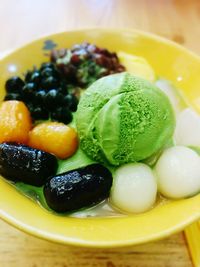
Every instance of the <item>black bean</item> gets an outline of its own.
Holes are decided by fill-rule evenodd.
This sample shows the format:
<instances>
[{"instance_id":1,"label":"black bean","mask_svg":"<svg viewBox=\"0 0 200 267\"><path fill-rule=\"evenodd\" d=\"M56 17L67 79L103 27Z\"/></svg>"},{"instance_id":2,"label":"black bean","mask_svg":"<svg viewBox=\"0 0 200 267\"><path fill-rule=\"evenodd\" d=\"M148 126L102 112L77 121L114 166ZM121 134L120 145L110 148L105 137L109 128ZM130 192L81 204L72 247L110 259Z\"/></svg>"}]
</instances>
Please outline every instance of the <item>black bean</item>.
<instances>
[{"instance_id":1,"label":"black bean","mask_svg":"<svg viewBox=\"0 0 200 267\"><path fill-rule=\"evenodd\" d=\"M73 112L75 112L77 110L78 100L74 95L70 94L68 96L70 100L69 103L69 109Z\"/></svg>"},{"instance_id":2,"label":"black bean","mask_svg":"<svg viewBox=\"0 0 200 267\"><path fill-rule=\"evenodd\" d=\"M49 62L45 63L42 63L40 68L40 72L41 71L47 68L54 69L55 69L55 65L53 63Z\"/></svg>"},{"instance_id":3,"label":"black bean","mask_svg":"<svg viewBox=\"0 0 200 267\"><path fill-rule=\"evenodd\" d=\"M11 78L6 81L5 87L7 92L10 93L19 93L24 85L24 81L19 77L17 76L15 76Z\"/></svg>"},{"instance_id":4,"label":"black bean","mask_svg":"<svg viewBox=\"0 0 200 267\"><path fill-rule=\"evenodd\" d=\"M70 111L67 107L58 107L58 108L51 112L51 119L54 121L63 122L61 123L67 124L71 122L73 118L73 117Z\"/></svg>"},{"instance_id":5,"label":"black bean","mask_svg":"<svg viewBox=\"0 0 200 267\"><path fill-rule=\"evenodd\" d=\"M47 93L46 94L46 95L44 99L45 106L50 109L54 109L57 106L62 102L63 98L62 94L57 90L56 89L52 89Z\"/></svg>"},{"instance_id":6,"label":"black bean","mask_svg":"<svg viewBox=\"0 0 200 267\"><path fill-rule=\"evenodd\" d=\"M45 108L40 106L36 106L35 109L34 107L31 113L31 117L32 115L33 119L38 120L47 120L49 117L49 111Z\"/></svg>"},{"instance_id":7,"label":"black bean","mask_svg":"<svg viewBox=\"0 0 200 267\"><path fill-rule=\"evenodd\" d=\"M34 102L38 104L39 105L40 103L40 105L44 104L44 102L47 92L46 94L45 90L41 90L43 89L39 90L35 93L34 98Z\"/></svg>"},{"instance_id":8,"label":"black bean","mask_svg":"<svg viewBox=\"0 0 200 267\"><path fill-rule=\"evenodd\" d=\"M43 88L48 90L49 89L53 89L59 87L59 81L55 78L53 76L49 76L49 77L42 79L41 86Z\"/></svg>"},{"instance_id":9,"label":"black bean","mask_svg":"<svg viewBox=\"0 0 200 267\"><path fill-rule=\"evenodd\" d=\"M58 74L54 69L48 68L46 68L42 70L41 73L42 78L46 78L52 76L55 78L59 77L58 76Z\"/></svg>"},{"instance_id":10,"label":"black bean","mask_svg":"<svg viewBox=\"0 0 200 267\"><path fill-rule=\"evenodd\" d=\"M66 107L69 107L70 102L71 98L71 97L68 96L70 95L65 95L67 96L64 96L62 101L62 105Z\"/></svg>"},{"instance_id":11,"label":"black bean","mask_svg":"<svg viewBox=\"0 0 200 267\"><path fill-rule=\"evenodd\" d=\"M37 84L35 85L39 85L39 84L41 80L41 76L39 71L34 71L31 76L30 81L31 82Z\"/></svg>"},{"instance_id":12,"label":"black bean","mask_svg":"<svg viewBox=\"0 0 200 267\"><path fill-rule=\"evenodd\" d=\"M31 82L32 83L28 83L25 85L24 86L22 89L22 94L26 102L26 100L31 100L35 93L34 91L36 90L35 83Z\"/></svg>"}]
</instances>

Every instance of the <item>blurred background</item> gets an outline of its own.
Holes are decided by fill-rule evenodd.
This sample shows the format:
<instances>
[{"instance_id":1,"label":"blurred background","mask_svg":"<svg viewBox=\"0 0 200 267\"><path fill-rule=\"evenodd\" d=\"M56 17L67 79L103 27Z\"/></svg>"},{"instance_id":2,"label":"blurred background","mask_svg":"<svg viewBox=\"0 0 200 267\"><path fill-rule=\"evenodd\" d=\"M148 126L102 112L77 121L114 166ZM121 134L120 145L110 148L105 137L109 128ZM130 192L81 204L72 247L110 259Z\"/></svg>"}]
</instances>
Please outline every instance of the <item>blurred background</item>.
<instances>
[{"instance_id":1,"label":"blurred background","mask_svg":"<svg viewBox=\"0 0 200 267\"><path fill-rule=\"evenodd\" d=\"M125 27L138 29L152 32L166 37L186 46L199 54L200 50L197 40L200 40L200 32L199 28L200 22L200 0L33 0L0 0L0 23L1 27L0 31L1 35L0 52L7 50L13 49L42 36L58 32L74 29L89 27L107 27L111 28L116 27Z\"/></svg>"},{"instance_id":2,"label":"blurred background","mask_svg":"<svg viewBox=\"0 0 200 267\"><path fill-rule=\"evenodd\" d=\"M38 38L58 32L89 27L122 28L133 28L154 33L172 40L188 48L194 52L200 55L200 48L199 44L200 36L200 0L16 0L0 0L0 34L1 38L0 45L0 56ZM120 249L92 249L68 247L47 242L27 235L0 221L0 267L16 267L20 266L33 267L76 267L80 266L95 267L169 267L192 267L192 263L185 239L183 233L172 236L164 240L144 245Z\"/></svg>"}]
</instances>

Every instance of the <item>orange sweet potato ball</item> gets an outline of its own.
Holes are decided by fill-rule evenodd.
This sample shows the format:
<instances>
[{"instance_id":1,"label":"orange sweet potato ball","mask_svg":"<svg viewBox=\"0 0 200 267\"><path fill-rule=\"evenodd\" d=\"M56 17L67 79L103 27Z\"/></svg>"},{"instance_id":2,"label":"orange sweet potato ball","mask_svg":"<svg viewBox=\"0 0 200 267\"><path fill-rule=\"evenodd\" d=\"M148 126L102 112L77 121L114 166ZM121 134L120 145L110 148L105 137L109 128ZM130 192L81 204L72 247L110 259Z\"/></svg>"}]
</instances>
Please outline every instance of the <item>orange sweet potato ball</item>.
<instances>
[{"instance_id":1,"label":"orange sweet potato ball","mask_svg":"<svg viewBox=\"0 0 200 267\"><path fill-rule=\"evenodd\" d=\"M62 123L54 122L45 122L39 124L32 129L29 133L29 143L28 141L29 146L51 153L57 156L58 158L63 159L67 158L74 154L77 149L78 145L78 140L76 131L72 128Z\"/></svg>"},{"instance_id":2,"label":"orange sweet potato ball","mask_svg":"<svg viewBox=\"0 0 200 267\"><path fill-rule=\"evenodd\" d=\"M14 100L9 100L11 101L5 101L0 104L0 143L7 142L15 142L22 143L26 144L28 140L28 135L30 130L32 126L31 116L29 111L25 104L23 102Z\"/></svg>"}]
</instances>

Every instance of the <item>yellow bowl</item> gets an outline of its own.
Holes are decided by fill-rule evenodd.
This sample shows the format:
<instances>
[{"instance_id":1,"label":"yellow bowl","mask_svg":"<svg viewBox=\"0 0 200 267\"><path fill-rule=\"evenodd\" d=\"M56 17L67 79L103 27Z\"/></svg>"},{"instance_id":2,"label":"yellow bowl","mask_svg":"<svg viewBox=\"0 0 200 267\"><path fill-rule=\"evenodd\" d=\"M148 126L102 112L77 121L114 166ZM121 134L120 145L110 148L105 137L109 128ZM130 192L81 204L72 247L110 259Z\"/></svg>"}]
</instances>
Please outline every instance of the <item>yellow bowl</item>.
<instances>
[{"instance_id":1,"label":"yellow bowl","mask_svg":"<svg viewBox=\"0 0 200 267\"><path fill-rule=\"evenodd\" d=\"M200 217L200 194L194 197L186 199L173 201L166 201L147 212L142 214L124 217L114 218L88 218L84 219L59 216L54 215L43 209L36 203L21 194L13 187L3 179L0 179L0 217L9 223L26 232L45 239L67 244L95 247L112 247L137 244L162 238L182 229ZM41 39L25 46L19 49L3 59L0 63L0 97L2 100L4 93L4 84L7 78L15 74L21 74L34 65L38 65L43 62L48 60L48 50L56 43L58 48L69 47L74 44L86 41L90 42L117 52L122 51L145 57L155 70L156 74L172 81L177 88L181 89L188 102L200 112L200 58L188 51L184 48L172 42L148 33L132 30L119 30L89 29L57 34Z\"/></svg>"}]
</instances>

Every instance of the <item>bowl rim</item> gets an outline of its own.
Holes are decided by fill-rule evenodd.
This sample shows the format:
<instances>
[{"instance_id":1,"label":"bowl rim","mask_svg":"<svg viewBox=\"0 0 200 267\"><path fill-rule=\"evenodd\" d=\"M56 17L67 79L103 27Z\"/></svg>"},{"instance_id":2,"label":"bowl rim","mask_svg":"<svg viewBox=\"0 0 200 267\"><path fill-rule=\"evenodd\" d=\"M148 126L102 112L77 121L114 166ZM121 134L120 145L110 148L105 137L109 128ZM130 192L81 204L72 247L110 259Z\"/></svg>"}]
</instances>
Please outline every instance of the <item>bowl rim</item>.
<instances>
[{"instance_id":1,"label":"bowl rim","mask_svg":"<svg viewBox=\"0 0 200 267\"><path fill-rule=\"evenodd\" d=\"M16 47L16 48L6 51L5 55L1 56L0 57L0 62L5 58L15 53L29 45L32 44L36 43L41 40L51 37L51 38L55 36L68 33L72 33L77 32L75 33L90 31L97 31L110 33L117 32L115 33L124 32L129 32L133 34L137 34L142 35L148 37L152 39L155 39L163 43L167 44L167 42L171 46L175 47L185 52L198 60L200 60L200 55L198 55L194 52L180 44L166 37L161 36L155 33L143 30L136 29L127 27L122 27L116 28L112 27L108 28L102 27L85 27L83 28L71 29L64 31L59 31L55 33L49 34L44 34L35 39L25 42L21 45Z\"/></svg>"},{"instance_id":2,"label":"bowl rim","mask_svg":"<svg viewBox=\"0 0 200 267\"><path fill-rule=\"evenodd\" d=\"M82 247L101 248L110 248L136 245L156 240L159 240L169 236L172 234L182 230L188 225L196 220L200 219L200 212L188 217L188 219L174 226L156 234L148 235L148 237L144 237L136 239L130 237L130 240L120 241L105 241L100 243L97 241L88 241L70 238L63 236L62 238L58 235L49 233L48 231L44 231L23 223L23 222L16 219L0 209L0 218L9 224L22 231L33 236L50 241L52 241L56 243L60 243L66 245L70 245ZM74 29L69 30L41 36L38 38L26 43L19 47L7 53L0 58L0 62L7 57L12 55L12 53L16 53L20 50L24 49L28 45L36 43L41 40L48 38L54 38L54 36L60 35L68 33L79 33L91 31L97 31L101 33L115 33L128 32L132 34L136 34L153 39L170 46L178 49L183 52L188 54L200 62L200 56L179 44L178 44L173 41L150 32L140 30L136 29L124 28L114 28L92 27Z\"/></svg>"},{"instance_id":3,"label":"bowl rim","mask_svg":"<svg viewBox=\"0 0 200 267\"><path fill-rule=\"evenodd\" d=\"M45 241L62 244L63 245L69 245L74 247L97 248L116 248L133 246L161 240L181 231L191 224L200 219L200 214L198 214L191 216L185 221L163 231L162 230L162 235L159 231L157 234L153 233L152 235L148 235L148 238L144 237L136 239L131 239L123 241L106 241L102 242L94 241L88 241L70 238L65 237L61 238L59 235L51 234L47 232L41 231L34 227L24 224L20 221L16 220L8 214L0 211L0 219L19 230L27 234ZM93 219L95 218L90 218Z\"/></svg>"}]
</instances>

